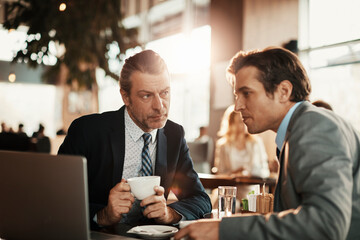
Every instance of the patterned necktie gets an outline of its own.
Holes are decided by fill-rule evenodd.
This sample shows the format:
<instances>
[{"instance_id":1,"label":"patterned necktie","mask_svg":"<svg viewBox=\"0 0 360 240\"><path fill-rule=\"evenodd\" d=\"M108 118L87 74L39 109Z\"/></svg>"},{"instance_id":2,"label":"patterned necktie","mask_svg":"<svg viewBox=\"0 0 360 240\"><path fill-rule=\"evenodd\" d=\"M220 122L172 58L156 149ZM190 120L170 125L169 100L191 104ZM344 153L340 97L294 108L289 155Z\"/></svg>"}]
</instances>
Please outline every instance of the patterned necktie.
<instances>
[{"instance_id":1,"label":"patterned necktie","mask_svg":"<svg viewBox=\"0 0 360 240\"><path fill-rule=\"evenodd\" d=\"M151 134L149 133L144 133L143 136L144 142L144 146L142 152L142 161L141 176L149 176L153 175L151 158L150 157L149 144L151 141Z\"/></svg>"}]
</instances>

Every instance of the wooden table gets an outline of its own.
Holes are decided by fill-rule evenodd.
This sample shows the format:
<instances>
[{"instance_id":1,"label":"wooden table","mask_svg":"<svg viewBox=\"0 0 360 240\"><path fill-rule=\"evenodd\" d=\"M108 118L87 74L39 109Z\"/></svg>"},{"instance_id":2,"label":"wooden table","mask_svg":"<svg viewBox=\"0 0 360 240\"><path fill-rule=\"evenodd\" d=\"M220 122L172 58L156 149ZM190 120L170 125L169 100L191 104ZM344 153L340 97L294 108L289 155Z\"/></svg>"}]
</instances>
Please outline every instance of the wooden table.
<instances>
[{"instance_id":1,"label":"wooden table","mask_svg":"<svg viewBox=\"0 0 360 240\"><path fill-rule=\"evenodd\" d=\"M256 177L250 176L234 176L219 174L214 174L198 173L200 180L205 188L209 189L213 189L218 187L219 186L236 186L243 185L260 184L262 190L262 185L265 183L269 188L269 193L274 193L275 188L277 179L273 177L265 178Z\"/></svg>"}]
</instances>

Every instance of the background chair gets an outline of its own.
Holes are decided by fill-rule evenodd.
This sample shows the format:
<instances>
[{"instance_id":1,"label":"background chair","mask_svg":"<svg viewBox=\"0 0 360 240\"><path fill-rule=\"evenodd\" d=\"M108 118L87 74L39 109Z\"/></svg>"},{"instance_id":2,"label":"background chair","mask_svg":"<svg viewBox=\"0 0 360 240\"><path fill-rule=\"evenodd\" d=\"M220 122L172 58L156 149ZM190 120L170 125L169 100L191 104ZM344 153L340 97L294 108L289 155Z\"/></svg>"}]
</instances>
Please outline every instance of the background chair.
<instances>
[{"instance_id":1,"label":"background chair","mask_svg":"<svg viewBox=\"0 0 360 240\"><path fill-rule=\"evenodd\" d=\"M190 155L192 159L194 164L194 168L197 172L204 173L210 173L211 166L213 155L213 146L208 142L188 142L188 146L190 151Z\"/></svg>"}]
</instances>

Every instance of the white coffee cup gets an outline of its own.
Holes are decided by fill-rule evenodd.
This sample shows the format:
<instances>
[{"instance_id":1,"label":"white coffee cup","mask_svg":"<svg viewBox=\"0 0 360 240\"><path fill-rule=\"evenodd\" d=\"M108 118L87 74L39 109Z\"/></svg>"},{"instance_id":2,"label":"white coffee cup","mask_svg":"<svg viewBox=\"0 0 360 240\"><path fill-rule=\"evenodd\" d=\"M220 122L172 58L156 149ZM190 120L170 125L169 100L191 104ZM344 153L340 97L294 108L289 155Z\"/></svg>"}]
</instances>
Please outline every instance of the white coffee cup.
<instances>
[{"instance_id":1,"label":"white coffee cup","mask_svg":"<svg viewBox=\"0 0 360 240\"><path fill-rule=\"evenodd\" d=\"M139 177L135 177L127 179L128 184L129 183L131 190L132 193L137 199L142 200L152 195L156 194L154 190L155 185L156 186L160 186L160 176L143 176Z\"/></svg>"}]
</instances>

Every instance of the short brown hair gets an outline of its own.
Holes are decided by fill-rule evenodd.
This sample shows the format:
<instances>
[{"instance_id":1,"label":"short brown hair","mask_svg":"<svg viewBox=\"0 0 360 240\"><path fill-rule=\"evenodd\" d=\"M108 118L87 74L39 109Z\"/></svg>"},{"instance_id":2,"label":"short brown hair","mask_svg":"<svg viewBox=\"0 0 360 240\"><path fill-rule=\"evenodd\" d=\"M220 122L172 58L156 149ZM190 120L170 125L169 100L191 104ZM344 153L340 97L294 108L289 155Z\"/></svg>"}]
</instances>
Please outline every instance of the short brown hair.
<instances>
[{"instance_id":1,"label":"short brown hair","mask_svg":"<svg viewBox=\"0 0 360 240\"><path fill-rule=\"evenodd\" d=\"M139 71L143 73L156 74L160 74L164 72L164 71L168 71L165 61L155 52L151 50L145 50L139 53L138 53L133 56L126 59L121 71L120 76L120 88L129 94L132 86L130 78L132 73L136 71Z\"/></svg>"},{"instance_id":2,"label":"short brown hair","mask_svg":"<svg viewBox=\"0 0 360 240\"><path fill-rule=\"evenodd\" d=\"M310 81L304 68L297 56L291 52L283 48L275 48L271 47L263 50L256 50L247 52L241 51L236 54L232 59L227 71L229 73L228 78L231 84L234 85L234 77L241 68L249 66L253 66L257 68L260 73L258 79L263 85L266 92L272 96L278 84L284 80L288 80L292 83L293 87L290 100L296 102L304 100L308 100L311 89Z\"/></svg>"}]
</instances>

